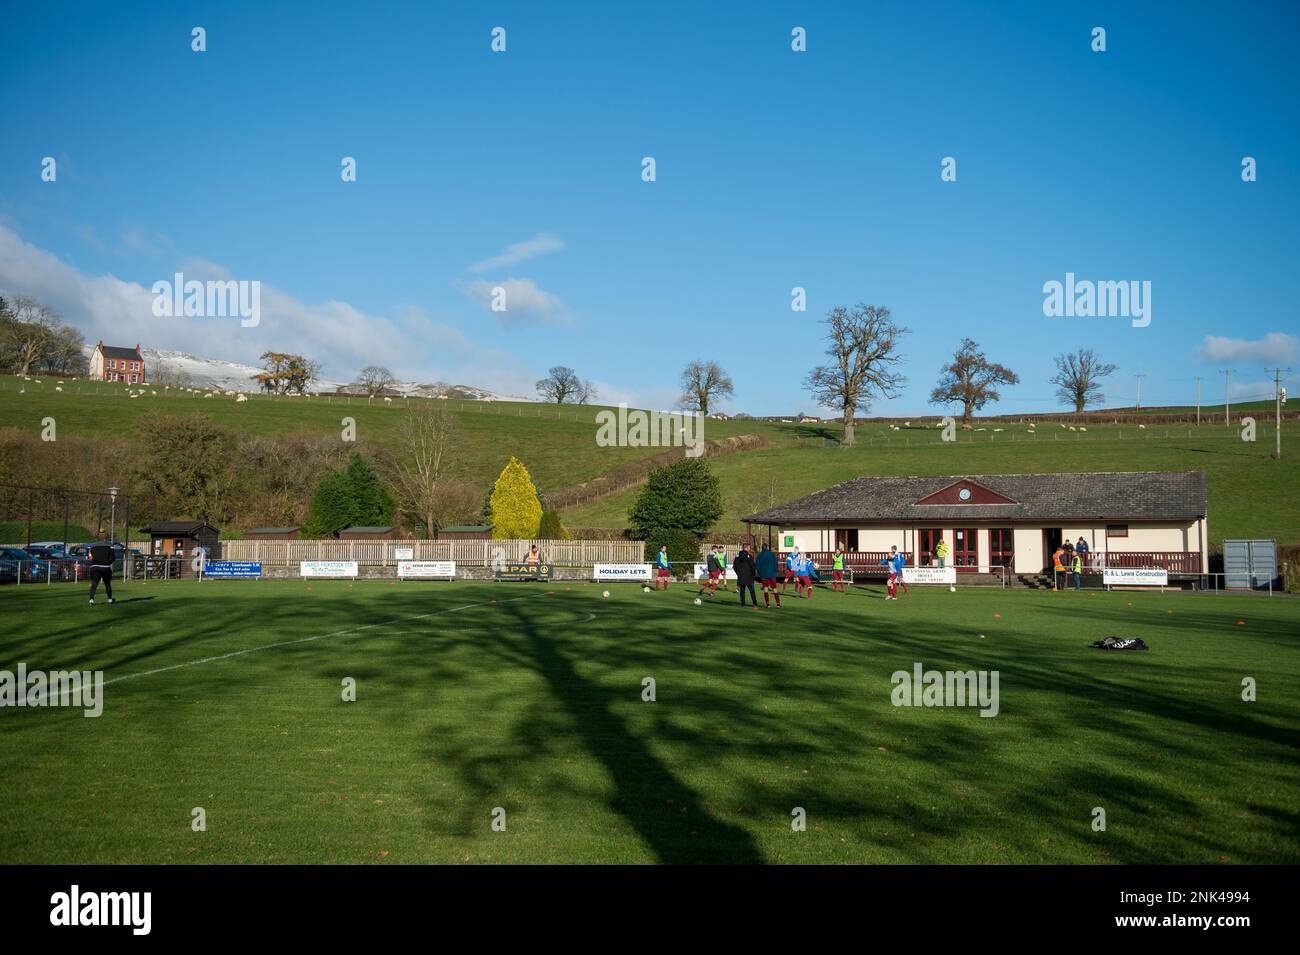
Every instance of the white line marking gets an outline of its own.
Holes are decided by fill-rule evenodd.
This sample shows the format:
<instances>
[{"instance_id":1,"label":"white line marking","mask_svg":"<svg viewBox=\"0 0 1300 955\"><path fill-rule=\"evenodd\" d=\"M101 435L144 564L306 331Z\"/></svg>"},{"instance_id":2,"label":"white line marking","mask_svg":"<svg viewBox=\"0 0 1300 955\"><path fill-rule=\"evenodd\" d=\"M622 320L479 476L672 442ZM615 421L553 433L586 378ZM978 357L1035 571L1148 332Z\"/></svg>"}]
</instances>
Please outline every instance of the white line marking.
<instances>
[{"instance_id":1,"label":"white line marking","mask_svg":"<svg viewBox=\"0 0 1300 955\"><path fill-rule=\"evenodd\" d=\"M374 623L329 633L273 643L150 670L116 677L104 681L104 685L148 676L179 669L228 659L255 652L352 634L375 627L383 627L457 612L478 607L491 606L491 603L477 603L379 623ZM537 594L497 601L503 603L526 599L534 599L543 595Z\"/></svg>"}]
</instances>

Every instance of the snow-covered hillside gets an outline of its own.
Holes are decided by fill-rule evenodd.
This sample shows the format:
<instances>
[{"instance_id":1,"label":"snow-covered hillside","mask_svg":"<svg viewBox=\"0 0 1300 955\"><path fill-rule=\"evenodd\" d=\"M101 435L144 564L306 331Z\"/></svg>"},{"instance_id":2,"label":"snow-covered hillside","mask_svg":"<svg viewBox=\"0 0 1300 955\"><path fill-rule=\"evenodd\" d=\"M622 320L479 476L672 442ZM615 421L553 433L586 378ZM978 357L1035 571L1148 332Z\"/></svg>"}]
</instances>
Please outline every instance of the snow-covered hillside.
<instances>
[{"instance_id":1,"label":"snow-covered hillside","mask_svg":"<svg viewBox=\"0 0 1300 955\"><path fill-rule=\"evenodd\" d=\"M191 387L239 391L255 391L255 384L251 379L261 368L241 363L195 356L187 353L161 349L141 348L150 380L159 381L185 379ZM505 395L468 385L408 381L395 384L391 390L399 394L417 396L446 394L450 398L469 400L535 401L535 398ZM309 389L316 392L333 392L345 388L348 383L329 379L320 379ZM86 347L87 354L94 351L94 345Z\"/></svg>"}]
</instances>

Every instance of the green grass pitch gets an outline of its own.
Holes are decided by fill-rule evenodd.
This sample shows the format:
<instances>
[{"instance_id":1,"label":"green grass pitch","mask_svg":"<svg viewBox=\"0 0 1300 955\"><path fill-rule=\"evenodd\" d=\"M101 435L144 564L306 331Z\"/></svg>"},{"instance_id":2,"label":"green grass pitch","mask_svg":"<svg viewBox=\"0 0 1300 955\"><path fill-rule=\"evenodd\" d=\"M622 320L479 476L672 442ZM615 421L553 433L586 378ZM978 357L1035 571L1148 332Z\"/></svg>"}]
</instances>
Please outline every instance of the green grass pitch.
<instances>
[{"instance_id":1,"label":"green grass pitch","mask_svg":"<svg viewBox=\"0 0 1300 955\"><path fill-rule=\"evenodd\" d=\"M647 594L635 585L212 581L120 585L117 605L87 607L83 588L28 586L0 590L0 668L103 669L104 714L96 720L73 708L0 708L0 863L847 862L902 863L1300 862L1300 736L1300 602L1286 597L920 589L890 604L875 586L787 601L782 611L740 611L731 592L693 604L694 586ZM927 669L999 671L1000 713L987 719L975 709L891 706L891 674L920 661ZM1086 644L1105 635L1142 636L1148 653L1095 651ZM1257 680L1258 701L1242 701L1244 677ZM191 831L191 811L206 812L207 830ZM341 700L346 677L356 679L356 702ZM807 831L792 830L794 808L806 810ZM1095 806L1106 811L1106 831L1092 831ZM641 700L646 676L655 679L656 701ZM505 809L505 832L492 829L494 808Z\"/></svg>"}]
</instances>

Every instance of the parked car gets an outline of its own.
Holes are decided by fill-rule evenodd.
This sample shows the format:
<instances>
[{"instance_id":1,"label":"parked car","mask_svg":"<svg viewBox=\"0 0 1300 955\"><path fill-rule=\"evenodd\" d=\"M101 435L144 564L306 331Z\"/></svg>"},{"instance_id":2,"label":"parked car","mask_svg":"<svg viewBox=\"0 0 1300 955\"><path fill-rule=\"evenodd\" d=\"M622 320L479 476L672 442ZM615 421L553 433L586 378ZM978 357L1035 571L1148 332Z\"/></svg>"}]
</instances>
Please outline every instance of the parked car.
<instances>
[{"instance_id":1,"label":"parked car","mask_svg":"<svg viewBox=\"0 0 1300 955\"><path fill-rule=\"evenodd\" d=\"M117 542L111 543L103 541L99 541L70 546L67 553L67 557L80 563L88 565L89 561L89 549L98 544L107 544L114 551L114 571L119 573L122 569L124 556L129 553L132 558L140 556L142 552L137 548L127 548L122 544ZM83 567L82 576L86 575Z\"/></svg>"},{"instance_id":2,"label":"parked car","mask_svg":"<svg viewBox=\"0 0 1300 955\"><path fill-rule=\"evenodd\" d=\"M65 542L60 540L48 540L46 541L35 541L30 544L28 548L45 548L57 551L61 554L65 551L67 546Z\"/></svg>"},{"instance_id":3,"label":"parked car","mask_svg":"<svg viewBox=\"0 0 1300 955\"><path fill-rule=\"evenodd\" d=\"M33 560L32 556L24 550L14 547L1 547L0 552L0 582L16 582L21 578L27 580Z\"/></svg>"}]
</instances>

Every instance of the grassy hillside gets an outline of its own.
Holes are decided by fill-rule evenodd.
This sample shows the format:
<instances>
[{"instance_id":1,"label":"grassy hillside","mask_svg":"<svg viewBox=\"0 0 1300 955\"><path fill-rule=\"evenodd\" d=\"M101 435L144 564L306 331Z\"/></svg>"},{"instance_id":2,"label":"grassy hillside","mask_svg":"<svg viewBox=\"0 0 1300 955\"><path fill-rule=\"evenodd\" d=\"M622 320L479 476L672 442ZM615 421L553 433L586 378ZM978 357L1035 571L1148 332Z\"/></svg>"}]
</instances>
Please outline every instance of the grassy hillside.
<instances>
[{"instance_id":1,"label":"grassy hillside","mask_svg":"<svg viewBox=\"0 0 1300 955\"><path fill-rule=\"evenodd\" d=\"M7 375L0 378L0 425L16 426L35 435L41 432L43 417L55 417L59 438L95 433L137 438L143 417L157 410L180 415L200 412L232 430L263 435L310 433L338 437L344 416L355 418L358 437L395 449L406 399L394 399L391 404L359 398L274 398L254 396L242 404L227 396L210 398L157 388L141 398L128 398L126 387L107 383L69 382L57 393L53 379L38 385ZM555 490L590 480L623 464L661 452L661 448L598 447L595 417L601 406L558 406L533 403L448 401L462 427L461 451L466 478L484 486L495 479L512 453L524 461L541 488ZM795 443L813 432L799 426L760 422L708 421L706 439L758 432L774 443Z\"/></svg>"},{"instance_id":2,"label":"grassy hillside","mask_svg":"<svg viewBox=\"0 0 1300 955\"><path fill-rule=\"evenodd\" d=\"M65 527L63 521L48 521L34 520L31 527L31 540L36 541L64 541ZM26 521L0 521L0 543L26 544L28 530ZM93 539L94 533L84 526L73 522L66 527L69 542L83 542Z\"/></svg>"},{"instance_id":3,"label":"grassy hillside","mask_svg":"<svg viewBox=\"0 0 1300 955\"><path fill-rule=\"evenodd\" d=\"M722 480L726 505L723 527L738 528L740 516L853 477L871 475L1203 469L1208 474L1211 538L1268 536L1285 543L1300 543L1300 473L1287 456L1280 464L1269 457L1275 436L1270 418L1260 414L1256 443L1242 443L1238 428L1210 422L1199 427L1089 424L1087 432L1070 431L1043 421L1034 435L1021 423L963 433L957 443L943 443L936 428L917 426L894 431L879 423L858 426L859 447L839 448L839 425L800 425L758 421L706 421L705 439L759 433L770 446L718 459L712 463ZM252 398L244 403L156 389L157 393L130 399L124 386L70 382L58 393L52 380L40 385L9 377L0 379L0 423L38 434L44 417L55 417L60 437L97 433L122 436L128 441L144 440L141 423L151 411L181 414L201 412L235 431L265 435L313 434L338 436L343 416L355 418L359 436L395 450L405 400L367 402L361 398ZM625 464L660 452L659 448L599 447L595 441L597 408L526 403L448 401L462 427L461 457L466 477L486 488L511 454L521 457L542 489L554 491L593 479ZM564 511L569 526L623 527L634 489ZM1283 437L1300 436L1300 426L1286 425Z\"/></svg>"},{"instance_id":4,"label":"grassy hillside","mask_svg":"<svg viewBox=\"0 0 1300 955\"><path fill-rule=\"evenodd\" d=\"M858 428L858 447L772 447L717 460L711 463L722 482L726 508L722 526L738 527L740 516L862 475L941 475L965 473L1016 473L1142 470L1205 470L1209 492L1209 526L1213 543L1228 537L1269 537L1284 543L1300 542L1300 471L1293 460L1271 460L1274 433L1271 427L1261 427L1254 445L1241 441L1237 430L1216 426L1184 428L1089 427L1087 434L1040 426L1034 435L1023 426L1009 426L1005 432L969 432L956 443L942 443L937 430L913 428L895 432L875 426ZM568 512L565 518L575 526L623 526L634 489Z\"/></svg>"}]
</instances>

